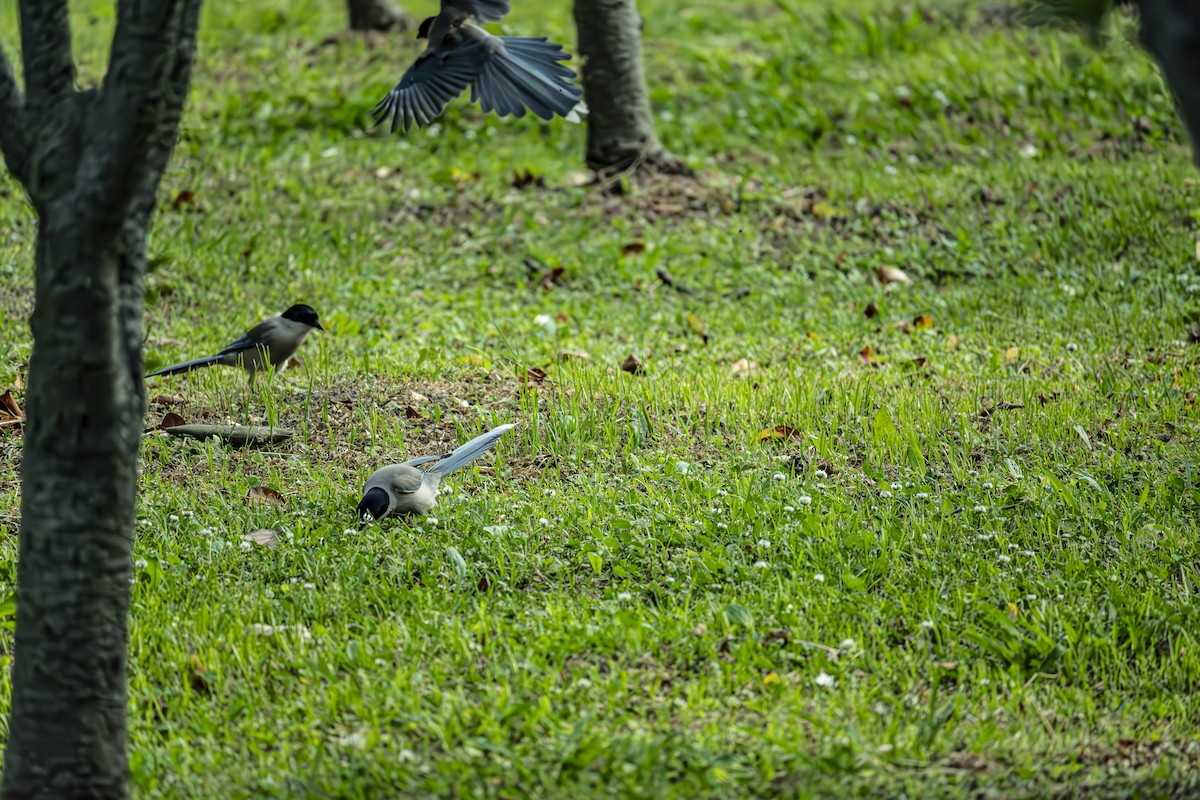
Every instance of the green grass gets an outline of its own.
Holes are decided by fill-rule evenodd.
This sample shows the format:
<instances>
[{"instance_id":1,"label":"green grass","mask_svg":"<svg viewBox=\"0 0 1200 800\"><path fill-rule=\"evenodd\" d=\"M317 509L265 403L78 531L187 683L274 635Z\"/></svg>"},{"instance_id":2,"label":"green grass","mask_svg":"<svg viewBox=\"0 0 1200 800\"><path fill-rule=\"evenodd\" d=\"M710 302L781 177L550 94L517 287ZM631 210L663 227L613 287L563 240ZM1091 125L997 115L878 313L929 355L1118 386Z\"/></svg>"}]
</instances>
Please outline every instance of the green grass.
<instances>
[{"instance_id":1,"label":"green grass","mask_svg":"<svg viewBox=\"0 0 1200 800\"><path fill-rule=\"evenodd\" d=\"M129 678L132 764L136 797L1068 797L1167 797L1195 793L1199 707L1197 348L1188 338L1200 319L1197 181L1169 98L1152 64L1126 41L1128 19L1100 53L1069 32L1025 29L967 3L769 3L680 5L645 0L647 67L661 139L702 174L699 183L664 178L613 197L578 185L585 131L568 123L489 119L459 100L434 132L391 137L367 128L369 110L417 52L410 38L313 47L344 24L339 2L239 3L207 3L199 64L178 154L164 180L147 287L148 368L204 353L295 301L314 304L330 331L304 344L306 366L249 395L232 369L155 382L149 393L182 395L185 420L277 421L299 432L288 444L248 452L148 435L143 453ZM360 482L377 465L442 449L506 420L521 423L495 452L453 478L432 519L356 528ZM29 346L34 220L11 179L0 190L0 391L17 384ZM19 436L0 431L0 590L15 582ZM82 82L100 76L113 13L107 4L75 4ZM510 16L509 32L573 39L569 5L527 1ZM284 531L279 548L242 547L242 535L265 526ZM900 266L916 283L887 292L874 277L880 266ZM0 0L0 40L14 54L15 3ZM257 484L283 492L282 507L244 502ZM643 376L618 369L631 353L647 364ZM543 288L540 272L563 267L562 285ZM794 438L759 440L775 425L795 428ZM546 185L512 186L527 169ZM658 268L694 293L662 286Z\"/></svg>"}]
</instances>

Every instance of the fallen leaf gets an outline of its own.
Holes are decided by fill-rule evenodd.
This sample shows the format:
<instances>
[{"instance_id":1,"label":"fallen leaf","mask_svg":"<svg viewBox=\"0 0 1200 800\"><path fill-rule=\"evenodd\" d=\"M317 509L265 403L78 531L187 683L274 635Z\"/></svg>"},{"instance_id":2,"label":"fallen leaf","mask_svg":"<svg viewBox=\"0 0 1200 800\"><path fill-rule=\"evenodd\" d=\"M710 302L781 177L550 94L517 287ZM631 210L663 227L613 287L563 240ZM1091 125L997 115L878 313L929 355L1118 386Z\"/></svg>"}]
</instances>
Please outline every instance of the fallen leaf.
<instances>
[{"instance_id":1,"label":"fallen leaf","mask_svg":"<svg viewBox=\"0 0 1200 800\"><path fill-rule=\"evenodd\" d=\"M934 319L931 315L925 314L921 314L914 318L913 323L914 327L921 329L932 329L935 325Z\"/></svg>"},{"instance_id":2,"label":"fallen leaf","mask_svg":"<svg viewBox=\"0 0 1200 800\"><path fill-rule=\"evenodd\" d=\"M771 440L799 440L802 436L801 432L796 428L783 424L762 430L758 433L756 438L761 442Z\"/></svg>"},{"instance_id":3,"label":"fallen leaf","mask_svg":"<svg viewBox=\"0 0 1200 800\"><path fill-rule=\"evenodd\" d=\"M1015 346L1005 350L1004 355L1005 363L1009 365L1013 365L1019 360L1021 349Z\"/></svg>"},{"instance_id":4,"label":"fallen leaf","mask_svg":"<svg viewBox=\"0 0 1200 800\"><path fill-rule=\"evenodd\" d=\"M905 334L911 334L911 324L906 320L898 320L891 325L893 329Z\"/></svg>"},{"instance_id":5,"label":"fallen leaf","mask_svg":"<svg viewBox=\"0 0 1200 800\"><path fill-rule=\"evenodd\" d=\"M530 169L526 168L523 172L515 172L511 184L514 188L521 189L532 186L539 188L545 187L546 183L544 177L534 174Z\"/></svg>"},{"instance_id":6,"label":"fallen leaf","mask_svg":"<svg viewBox=\"0 0 1200 800\"><path fill-rule=\"evenodd\" d=\"M701 337L703 342L707 344L709 340L709 335L703 322L698 315L688 312L686 319L688 326L693 333Z\"/></svg>"},{"instance_id":7,"label":"fallen leaf","mask_svg":"<svg viewBox=\"0 0 1200 800\"><path fill-rule=\"evenodd\" d=\"M758 364L754 362L750 361L746 358L742 358L732 364L731 371L731 375L743 377L755 374L758 370Z\"/></svg>"},{"instance_id":8,"label":"fallen leaf","mask_svg":"<svg viewBox=\"0 0 1200 800\"><path fill-rule=\"evenodd\" d=\"M1016 604L1010 601L1007 605L1007 612L1009 617L1014 619L1020 615L1020 610Z\"/></svg>"},{"instance_id":9,"label":"fallen leaf","mask_svg":"<svg viewBox=\"0 0 1200 800\"><path fill-rule=\"evenodd\" d=\"M152 404L162 406L183 405L186 401L182 396L161 394L154 397L151 401Z\"/></svg>"},{"instance_id":10,"label":"fallen leaf","mask_svg":"<svg viewBox=\"0 0 1200 800\"><path fill-rule=\"evenodd\" d=\"M393 168L386 166L382 166L373 171L376 178L383 179L388 178L393 172Z\"/></svg>"},{"instance_id":11,"label":"fallen leaf","mask_svg":"<svg viewBox=\"0 0 1200 800\"><path fill-rule=\"evenodd\" d=\"M12 395L12 391L8 390L2 395L0 395L0 418L8 417L16 419L24 420L24 414Z\"/></svg>"},{"instance_id":12,"label":"fallen leaf","mask_svg":"<svg viewBox=\"0 0 1200 800\"><path fill-rule=\"evenodd\" d=\"M634 241L622 245L620 251L623 256L634 254L639 254L645 252L646 246L644 242Z\"/></svg>"},{"instance_id":13,"label":"fallen leaf","mask_svg":"<svg viewBox=\"0 0 1200 800\"><path fill-rule=\"evenodd\" d=\"M681 204L663 203L654 203L649 208L656 213L666 216L669 215L676 215L684 212L687 208Z\"/></svg>"},{"instance_id":14,"label":"fallen leaf","mask_svg":"<svg viewBox=\"0 0 1200 800\"><path fill-rule=\"evenodd\" d=\"M942 669L946 671L953 671L957 669L957 663L950 661L944 661L942 662L938 662L938 666Z\"/></svg>"},{"instance_id":15,"label":"fallen leaf","mask_svg":"<svg viewBox=\"0 0 1200 800\"><path fill-rule=\"evenodd\" d=\"M592 182L594 178L591 172L577 171L569 171L562 176L566 186L580 187L588 184Z\"/></svg>"},{"instance_id":16,"label":"fallen leaf","mask_svg":"<svg viewBox=\"0 0 1200 800\"><path fill-rule=\"evenodd\" d=\"M946 349L956 349L961 342L962 341L962 337L958 335L952 335L946 338Z\"/></svg>"},{"instance_id":17,"label":"fallen leaf","mask_svg":"<svg viewBox=\"0 0 1200 800\"><path fill-rule=\"evenodd\" d=\"M539 278L539 282L543 289L549 290L558 285L562 285L561 279L565 272L565 268L560 266L547 269Z\"/></svg>"},{"instance_id":18,"label":"fallen leaf","mask_svg":"<svg viewBox=\"0 0 1200 800\"><path fill-rule=\"evenodd\" d=\"M522 378L522 382L527 383L543 383L547 378L547 373L543 370L534 366L533 368L528 368Z\"/></svg>"},{"instance_id":19,"label":"fallen leaf","mask_svg":"<svg viewBox=\"0 0 1200 800\"><path fill-rule=\"evenodd\" d=\"M426 396L415 391L410 391L410 398L413 402L425 404L430 404L430 399Z\"/></svg>"},{"instance_id":20,"label":"fallen leaf","mask_svg":"<svg viewBox=\"0 0 1200 800\"><path fill-rule=\"evenodd\" d=\"M643 362L635 356L631 354L620 365L621 370L635 375L645 373Z\"/></svg>"},{"instance_id":21,"label":"fallen leaf","mask_svg":"<svg viewBox=\"0 0 1200 800\"><path fill-rule=\"evenodd\" d=\"M781 683L782 681L776 672L772 671L763 676L762 682L764 686L768 686Z\"/></svg>"},{"instance_id":22,"label":"fallen leaf","mask_svg":"<svg viewBox=\"0 0 1200 800\"><path fill-rule=\"evenodd\" d=\"M423 415L418 411L410 405L405 407L405 415L407 419L412 420L422 419Z\"/></svg>"},{"instance_id":23,"label":"fallen leaf","mask_svg":"<svg viewBox=\"0 0 1200 800\"><path fill-rule=\"evenodd\" d=\"M181 190L175 197L171 203L171 210L177 210L184 205L194 205L196 200L196 196L194 192L190 190Z\"/></svg>"},{"instance_id":24,"label":"fallen leaf","mask_svg":"<svg viewBox=\"0 0 1200 800\"><path fill-rule=\"evenodd\" d=\"M878 313L878 307L875 301L871 300L864 309L864 316L868 319L874 318Z\"/></svg>"},{"instance_id":25,"label":"fallen leaf","mask_svg":"<svg viewBox=\"0 0 1200 800\"><path fill-rule=\"evenodd\" d=\"M185 419L180 415L174 412L167 412L162 419L158 427L163 430L185 424Z\"/></svg>"},{"instance_id":26,"label":"fallen leaf","mask_svg":"<svg viewBox=\"0 0 1200 800\"><path fill-rule=\"evenodd\" d=\"M208 679L206 671L199 659L196 655L192 655L190 659L190 682L192 689L198 693L206 694L211 692L212 687Z\"/></svg>"},{"instance_id":27,"label":"fallen leaf","mask_svg":"<svg viewBox=\"0 0 1200 800\"><path fill-rule=\"evenodd\" d=\"M564 350L559 353L560 360L578 360L583 361L592 359L589 353L582 351Z\"/></svg>"},{"instance_id":28,"label":"fallen leaf","mask_svg":"<svg viewBox=\"0 0 1200 800\"><path fill-rule=\"evenodd\" d=\"M279 542L279 531L275 529L257 529L243 536L244 540L250 542L272 549L278 546Z\"/></svg>"},{"instance_id":29,"label":"fallen leaf","mask_svg":"<svg viewBox=\"0 0 1200 800\"><path fill-rule=\"evenodd\" d=\"M491 583L487 576L485 575L480 577L477 583L477 591L481 593L486 593L490 589Z\"/></svg>"},{"instance_id":30,"label":"fallen leaf","mask_svg":"<svg viewBox=\"0 0 1200 800\"><path fill-rule=\"evenodd\" d=\"M880 281L885 284L896 284L911 285L913 281L903 270L893 266L882 266L877 272L877 276Z\"/></svg>"},{"instance_id":31,"label":"fallen leaf","mask_svg":"<svg viewBox=\"0 0 1200 800\"><path fill-rule=\"evenodd\" d=\"M814 332L810 331L806 333L806 338L813 340L819 340L820 336Z\"/></svg>"},{"instance_id":32,"label":"fallen leaf","mask_svg":"<svg viewBox=\"0 0 1200 800\"><path fill-rule=\"evenodd\" d=\"M275 489L265 486L260 485L249 489L246 500L248 502L267 503L277 505L283 505L285 501L281 493Z\"/></svg>"},{"instance_id":33,"label":"fallen leaf","mask_svg":"<svg viewBox=\"0 0 1200 800\"><path fill-rule=\"evenodd\" d=\"M872 366L878 366L878 362L872 348L868 345L861 349L858 353L859 359L865 364Z\"/></svg>"}]
</instances>

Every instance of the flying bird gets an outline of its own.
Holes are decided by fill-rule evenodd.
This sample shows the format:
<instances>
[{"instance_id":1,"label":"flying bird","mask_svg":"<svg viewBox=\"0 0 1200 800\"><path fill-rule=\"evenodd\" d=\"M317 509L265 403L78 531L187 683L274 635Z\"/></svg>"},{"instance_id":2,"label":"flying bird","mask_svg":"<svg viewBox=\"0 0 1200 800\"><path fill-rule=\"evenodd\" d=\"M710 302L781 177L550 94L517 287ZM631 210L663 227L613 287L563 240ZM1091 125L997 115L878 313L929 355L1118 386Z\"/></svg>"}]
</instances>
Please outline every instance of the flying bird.
<instances>
[{"instance_id":1,"label":"flying bird","mask_svg":"<svg viewBox=\"0 0 1200 800\"><path fill-rule=\"evenodd\" d=\"M510 0L441 0L440 13L423 21L416 37L429 40L426 48L389 93L372 111L378 124L391 117L391 132L428 125L440 115L449 102L471 86L471 102L479 101L484 112L494 111L497 115L523 117L527 108L545 121L558 115L575 122L587 109L580 99L583 89L569 82L577 73L560 63L571 59L561 46L543 37L494 36L478 25L501 20L510 10Z\"/></svg>"},{"instance_id":2,"label":"flying bird","mask_svg":"<svg viewBox=\"0 0 1200 800\"><path fill-rule=\"evenodd\" d=\"M441 479L467 464L494 447L499 438L513 428L515 424L506 424L495 428L467 442L446 455L420 457L403 463L383 467L372 473L364 484L362 498L356 509L362 523L382 520L391 514L425 514L435 505Z\"/></svg>"},{"instance_id":3,"label":"flying bird","mask_svg":"<svg viewBox=\"0 0 1200 800\"><path fill-rule=\"evenodd\" d=\"M295 304L279 315L266 320L257 325L216 354L172 365L147 375L147 378L158 376L178 374L213 365L240 366L253 378L256 372L272 366L281 371L290 357L296 352L306 335L314 329L324 331L313 308L303 304Z\"/></svg>"}]
</instances>

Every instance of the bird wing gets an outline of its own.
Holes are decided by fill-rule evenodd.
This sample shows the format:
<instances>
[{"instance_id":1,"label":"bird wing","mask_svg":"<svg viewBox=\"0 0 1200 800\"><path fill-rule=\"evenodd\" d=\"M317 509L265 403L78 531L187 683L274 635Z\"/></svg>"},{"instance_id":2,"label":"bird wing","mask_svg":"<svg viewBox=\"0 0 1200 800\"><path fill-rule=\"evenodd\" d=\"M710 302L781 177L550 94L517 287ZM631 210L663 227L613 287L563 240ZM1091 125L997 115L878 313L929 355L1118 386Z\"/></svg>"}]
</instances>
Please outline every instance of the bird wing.
<instances>
[{"instance_id":1,"label":"bird wing","mask_svg":"<svg viewBox=\"0 0 1200 800\"><path fill-rule=\"evenodd\" d=\"M391 133L402 127L405 132L414 125L419 127L428 125L441 114L446 105L478 77L482 64L481 46L474 42L465 42L450 50L436 51L428 50L420 56L383 100L378 103L372 113L378 124L391 117Z\"/></svg>"},{"instance_id":2,"label":"bird wing","mask_svg":"<svg viewBox=\"0 0 1200 800\"><path fill-rule=\"evenodd\" d=\"M267 320L260 323L218 352L217 356L233 354L266 346L266 337L274 320Z\"/></svg>"},{"instance_id":3,"label":"bird wing","mask_svg":"<svg viewBox=\"0 0 1200 800\"><path fill-rule=\"evenodd\" d=\"M396 494L409 494L419 490L424 480L424 472L406 463L383 467L371 475L364 486L364 493L372 488L382 488Z\"/></svg>"}]
</instances>

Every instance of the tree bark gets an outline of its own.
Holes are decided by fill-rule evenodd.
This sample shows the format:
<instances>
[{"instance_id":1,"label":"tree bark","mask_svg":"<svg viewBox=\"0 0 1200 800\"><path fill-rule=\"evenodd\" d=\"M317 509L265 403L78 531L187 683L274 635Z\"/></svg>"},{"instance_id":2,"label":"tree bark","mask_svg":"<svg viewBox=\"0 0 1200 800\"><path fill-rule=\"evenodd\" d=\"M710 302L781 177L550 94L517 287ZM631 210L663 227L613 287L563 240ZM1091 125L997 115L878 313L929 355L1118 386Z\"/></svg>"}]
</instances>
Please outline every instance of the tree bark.
<instances>
[{"instance_id":1,"label":"tree bark","mask_svg":"<svg viewBox=\"0 0 1200 800\"><path fill-rule=\"evenodd\" d=\"M655 133L641 55L641 19L634 0L575 0L573 9L580 53L583 59L582 82L588 107L586 164L597 171L617 172L639 166L655 170L678 172L687 170L664 149Z\"/></svg>"},{"instance_id":2,"label":"tree bark","mask_svg":"<svg viewBox=\"0 0 1200 800\"><path fill-rule=\"evenodd\" d=\"M175 142L192 66L200 0L120 1L109 71L100 90L76 92L64 0L20 2L26 97L17 88L7 58L0 52L0 143L10 169L23 182L38 216L32 349L27 379L13 691L0 795L4 798L127 798L125 668L137 465L145 403L141 329L146 241L158 185Z\"/></svg>"},{"instance_id":3,"label":"tree bark","mask_svg":"<svg viewBox=\"0 0 1200 800\"><path fill-rule=\"evenodd\" d=\"M1177 108L1190 136L1194 161L1200 168L1200 4L1193 0L1138 0L1135 4L1139 11L1140 38L1143 46L1158 62L1166 82L1175 97Z\"/></svg>"},{"instance_id":4,"label":"tree bark","mask_svg":"<svg viewBox=\"0 0 1200 800\"><path fill-rule=\"evenodd\" d=\"M413 20L392 0L348 0L348 8L350 29L356 31L388 31L394 29L401 31L407 30L413 26Z\"/></svg>"}]
</instances>

